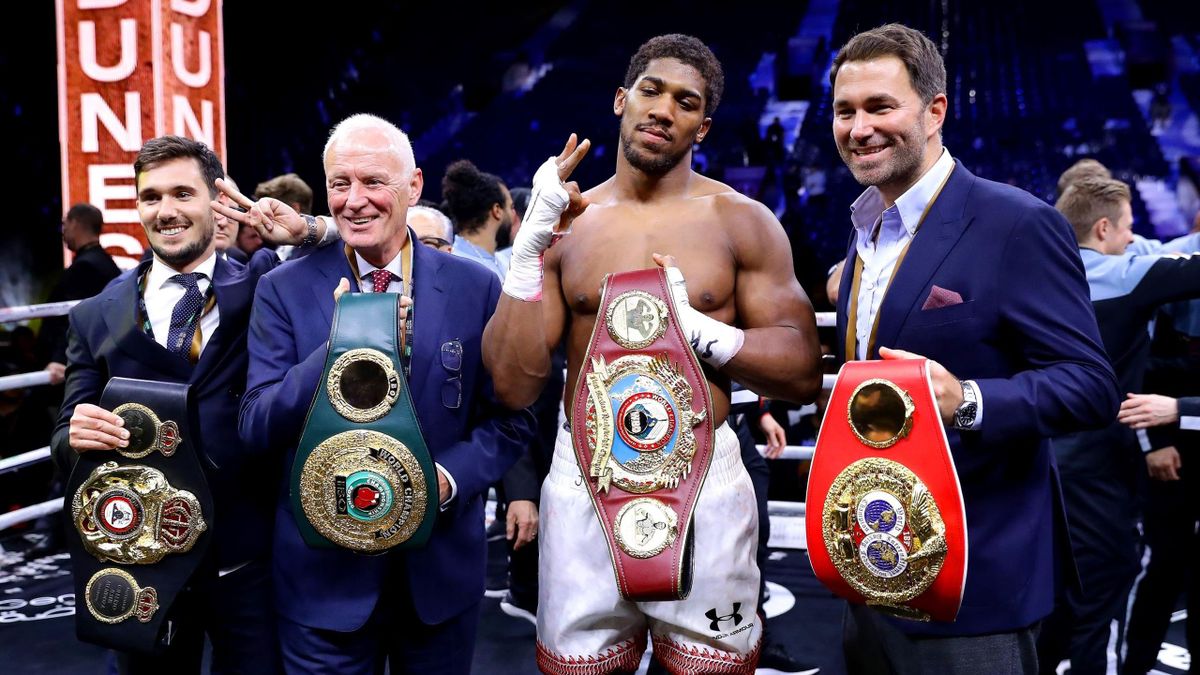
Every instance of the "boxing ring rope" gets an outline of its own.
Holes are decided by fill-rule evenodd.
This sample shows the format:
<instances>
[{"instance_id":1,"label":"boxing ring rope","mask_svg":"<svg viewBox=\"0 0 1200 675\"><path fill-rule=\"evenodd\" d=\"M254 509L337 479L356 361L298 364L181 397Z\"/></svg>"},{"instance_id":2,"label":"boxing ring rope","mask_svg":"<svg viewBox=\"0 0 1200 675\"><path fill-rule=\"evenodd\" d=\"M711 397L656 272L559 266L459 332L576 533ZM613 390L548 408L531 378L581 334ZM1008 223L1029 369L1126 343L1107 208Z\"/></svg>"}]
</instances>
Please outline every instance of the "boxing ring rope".
<instances>
[{"instance_id":1,"label":"boxing ring rope","mask_svg":"<svg viewBox=\"0 0 1200 675\"><path fill-rule=\"evenodd\" d=\"M4 391L29 387L46 385L50 384L50 372L42 370L0 377L0 391Z\"/></svg>"},{"instance_id":2,"label":"boxing ring rope","mask_svg":"<svg viewBox=\"0 0 1200 675\"><path fill-rule=\"evenodd\" d=\"M7 458L0 459L0 475L12 471L18 470L27 466L39 463L49 459L51 454L49 445Z\"/></svg>"},{"instance_id":3,"label":"boxing ring rope","mask_svg":"<svg viewBox=\"0 0 1200 675\"><path fill-rule=\"evenodd\" d=\"M53 317L67 314L69 310L81 301L76 300L62 302L16 306L0 308L0 323L6 323L23 321L35 318Z\"/></svg>"},{"instance_id":4,"label":"boxing ring rope","mask_svg":"<svg viewBox=\"0 0 1200 675\"><path fill-rule=\"evenodd\" d=\"M79 301L60 302L0 308L0 323L15 322L67 314ZM59 498L28 506L0 515L0 531L60 511L63 507L63 500ZM50 448L46 446L41 448L0 460L0 474L18 470L50 459ZM50 384L50 374L46 371L34 371L26 373L0 377L0 391ZM804 516L804 502L770 501L769 506L773 513L797 516ZM812 458L814 446L796 446L788 445L777 459L796 460L807 460ZM834 312L818 312L816 316L817 326L829 327L834 325L835 317ZM837 376L823 375L823 388L831 389ZM766 445L756 445L760 454L766 454Z\"/></svg>"}]
</instances>

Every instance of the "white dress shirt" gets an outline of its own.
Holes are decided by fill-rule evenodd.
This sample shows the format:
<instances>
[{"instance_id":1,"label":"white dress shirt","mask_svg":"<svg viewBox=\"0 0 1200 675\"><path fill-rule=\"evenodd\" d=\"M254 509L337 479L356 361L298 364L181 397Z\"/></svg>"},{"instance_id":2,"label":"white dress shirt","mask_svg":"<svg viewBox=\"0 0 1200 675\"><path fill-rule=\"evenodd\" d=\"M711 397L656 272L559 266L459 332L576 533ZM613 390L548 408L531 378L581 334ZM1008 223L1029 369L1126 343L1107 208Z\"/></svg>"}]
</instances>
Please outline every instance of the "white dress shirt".
<instances>
[{"instance_id":1,"label":"white dress shirt","mask_svg":"<svg viewBox=\"0 0 1200 675\"><path fill-rule=\"evenodd\" d=\"M184 296L185 288L170 278L180 273L155 256L146 278L144 298L147 316L150 322L155 341L166 348L170 349L167 345L172 313L176 305ZM219 309L215 304L212 310L201 316L199 327L201 334L200 352L202 353L219 325L220 319ZM212 283L217 257L215 252L192 271L204 275L197 283L201 295L205 295Z\"/></svg>"},{"instance_id":2,"label":"white dress shirt","mask_svg":"<svg viewBox=\"0 0 1200 675\"><path fill-rule=\"evenodd\" d=\"M942 153L933 166L890 207L885 207L883 196L876 186L868 187L851 206L851 218L856 234L856 253L862 263L856 316L847 318L853 320L856 333L856 359L866 359L873 326L900 257L916 234L924 213L955 166L954 160L944 147ZM981 392L972 380L967 385L973 387L976 395L977 409L975 422L971 428L976 430L981 426L983 405Z\"/></svg>"}]
</instances>

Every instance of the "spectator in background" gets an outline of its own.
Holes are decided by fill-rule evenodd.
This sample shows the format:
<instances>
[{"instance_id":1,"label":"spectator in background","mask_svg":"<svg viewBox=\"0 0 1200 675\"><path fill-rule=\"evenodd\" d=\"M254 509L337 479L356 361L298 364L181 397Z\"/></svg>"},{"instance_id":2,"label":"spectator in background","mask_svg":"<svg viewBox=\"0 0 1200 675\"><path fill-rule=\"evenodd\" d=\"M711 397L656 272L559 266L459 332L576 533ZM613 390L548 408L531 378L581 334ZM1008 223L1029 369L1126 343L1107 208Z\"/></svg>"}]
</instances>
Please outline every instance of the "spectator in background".
<instances>
[{"instance_id":1,"label":"spectator in background","mask_svg":"<svg viewBox=\"0 0 1200 675\"><path fill-rule=\"evenodd\" d=\"M513 221L510 240L515 240L520 228L525 211L528 207L531 192L529 188L522 187L510 190L513 206ZM513 248L509 245L498 249L495 256L501 268L506 270L510 267Z\"/></svg>"},{"instance_id":2,"label":"spectator in background","mask_svg":"<svg viewBox=\"0 0 1200 675\"><path fill-rule=\"evenodd\" d=\"M46 301L53 302L84 299L98 294L120 271L110 255L101 247L99 239L103 226L102 212L92 204L80 203L71 207L62 223L62 235L65 246L75 255L72 263L63 273ZM65 374L68 319L65 315L43 319L39 337L39 350L54 385L62 384Z\"/></svg>"},{"instance_id":3,"label":"spectator in background","mask_svg":"<svg viewBox=\"0 0 1200 675\"><path fill-rule=\"evenodd\" d=\"M1136 493L1141 451L1132 432L1114 420L1105 428L1055 437L1053 444L1066 509L1068 531L1082 588L1067 587L1038 637L1039 663L1043 673L1054 673L1060 659L1069 657L1073 674L1112 672L1117 664L1110 664L1107 650L1113 621L1125 616L1128 593L1140 568L1136 526ZM1127 250L1133 240L1130 186L1114 179L1097 177L1093 166L1093 175L1070 182L1055 205L1075 230L1103 343L1123 392L1142 392L1150 342L1146 327L1160 306L1167 302L1200 297L1200 256L1140 255Z\"/></svg>"},{"instance_id":4,"label":"spectator in background","mask_svg":"<svg viewBox=\"0 0 1200 675\"><path fill-rule=\"evenodd\" d=\"M776 116L766 130L764 138L765 148L768 161L770 165L776 165L782 161L786 152L785 143L785 130L781 122L780 118Z\"/></svg>"},{"instance_id":5,"label":"spectator in background","mask_svg":"<svg viewBox=\"0 0 1200 675\"><path fill-rule=\"evenodd\" d=\"M1096 159L1086 158L1077 161L1060 175L1057 184L1057 197L1061 197L1066 190L1073 184L1086 178L1099 178L1108 179L1112 178L1111 171Z\"/></svg>"},{"instance_id":6,"label":"spectator in background","mask_svg":"<svg viewBox=\"0 0 1200 675\"><path fill-rule=\"evenodd\" d=\"M258 249L263 247L265 244L258 232L254 227L246 224L238 223L238 230L236 240L236 247L248 256L252 256Z\"/></svg>"},{"instance_id":7,"label":"spectator in background","mask_svg":"<svg viewBox=\"0 0 1200 675\"><path fill-rule=\"evenodd\" d=\"M258 184L255 189L254 198L257 200L266 197L277 199L293 209L298 213L306 214L311 213L313 197L313 192L309 185L295 173L287 173ZM280 258L285 260L291 257L293 253L293 247L284 245L277 248Z\"/></svg>"},{"instance_id":8,"label":"spectator in background","mask_svg":"<svg viewBox=\"0 0 1200 675\"><path fill-rule=\"evenodd\" d=\"M313 192L309 185L295 173L287 173L258 184L255 189L254 198L272 197L285 203L299 213L310 213L312 208Z\"/></svg>"},{"instance_id":9,"label":"spectator in background","mask_svg":"<svg viewBox=\"0 0 1200 675\"><path fill-rule=\"evenodd\" d=\"M1172 397L1155 394L1131 395L1121 406L1119 420L1135 429L1157 432L1162 440L1152 444L1156 449L1144 455L1150 479L1143 517L1143 526L1150 559L1138 584L1129 617L1122 675L1144 675L1154 668L1180 595L1186 591L1186 638L1193 665L1200 645L1200 590L1198 586L1196 552L1200 543L1197 525L1200 519L1194 492L1197 476L1191 475L1191 469L1200 453L1200 403L1194 383L1198 362L1194 356L1179 357L1190 362L1188 382L1170 372L1157 374L1171 390L1189 392L1191 396ZM1183 346L1195 341L1196 337L1174 336ZM1159 318L1160 330L1170 332L1166 322ZM1156 348L1161 344L1156 335Z\"/></svg>"},{"instance_id":10,"label":"spectator in background","mask_svg":"<svg viewBox=\"0 0 1200 675\"><path fill-rule=\"evenodd\" d=\"M240 227L238 222L214 210L214 241L216 250L219 255L243 264L248 261L248 254L240 249L236 244ZM231 200L223 191L217 196L217 201L233 209L241 211L244 210ZM223 179L236 190L240 190L234 180L227 173Z\"/></svg>"},{"instance_id":11,"label":"spectator in background","mask_svg":"<svg viewBox=\"0 0 1200 675\"><path fill-rule=\"evenodd\" d=\"M501 267L495 256L496 249L507 247L510 241L514 216L513 201L507 188L497 176L479 170L471 161L463 159L452 163L447 169L442 182L443 195L456 225L456 234L452 252L456 255L473 260L487 267L501 279L505 277L506 268Z\"/></svg>"},{"instance_id":12,"label":"spectator in background","mask_svg":"<svg viewBox=\"0 0 1200 675\"><path fill-rule=\"evenodd\" d=\"M454 237L453 230L453 225L450 219L439 210L428 206L416 205L408 208L407 223L413 230L419 242L438 250L449 253L451 252Z\"/></svg>"}]
</instances>

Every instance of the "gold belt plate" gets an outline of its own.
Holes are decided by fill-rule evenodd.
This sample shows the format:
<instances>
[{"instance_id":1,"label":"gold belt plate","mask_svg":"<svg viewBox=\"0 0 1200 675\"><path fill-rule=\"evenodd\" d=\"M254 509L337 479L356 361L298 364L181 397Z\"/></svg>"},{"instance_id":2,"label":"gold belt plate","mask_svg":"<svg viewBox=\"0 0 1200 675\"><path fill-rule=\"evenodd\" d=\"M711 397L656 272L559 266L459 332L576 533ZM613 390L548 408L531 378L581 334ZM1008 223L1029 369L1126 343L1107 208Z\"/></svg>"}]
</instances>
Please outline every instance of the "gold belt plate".
<instances>
[{"instance_id":1,"label":"gold belt plate","mask_svg":"<svg viewBox=\"0 0 1200 675\"><path fill-rule=\"evenodd\" d=\"M307 517L317 532L339 546L366 553L382 552L408 540L417 531L430 505L424 471L410 449L400 441L384 433L368 430L351 430L334 435L315 447L304 464L300 481L301 504Z\"/></svg>"},{"instance_id":2,"label":"gold belt plate","mask_svg":"<svg viewBox=\"0 0 1200 675\"><path fill-rule=\"evenodd\" d=\"M71 504L72 520L86 551L100 560L128 564L153 564L172 553L184 553L190 550L207 527L199 502L192 492L172 487L160 470L140 465L120 466L115 462L106 462L94 470L73 495Z\"/></svg>"},{"instance_id":3,"label":"gold belt plate","mask_svg":"<svg viewBox=\"0 0 1200 675\"><path fill-rule=\"evenodd\" d=\"M880 458L866 458L850 464L832 482L822 516L822 532L830 559L845 581L871 604L909 618L922 619L924 613L903 605L928 589L941 571L947 552L944 523L937 505L924 483L903 464Z\"/></svg>"}]
</instances>

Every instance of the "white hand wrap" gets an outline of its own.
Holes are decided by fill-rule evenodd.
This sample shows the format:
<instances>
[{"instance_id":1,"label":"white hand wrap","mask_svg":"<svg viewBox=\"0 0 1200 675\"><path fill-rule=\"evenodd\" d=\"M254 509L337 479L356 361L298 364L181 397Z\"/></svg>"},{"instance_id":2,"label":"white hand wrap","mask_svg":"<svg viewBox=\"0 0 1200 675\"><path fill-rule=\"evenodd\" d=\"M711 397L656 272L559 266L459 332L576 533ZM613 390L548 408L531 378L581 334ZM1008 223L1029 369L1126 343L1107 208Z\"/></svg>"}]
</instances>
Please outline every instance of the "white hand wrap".
<instances>
[{"instance_id":1,"label":"white hand wrap","mask_svg":"<svg viewBox=\"0 0 1200 675\"><path fill-rule=\"evenodd\" d=\"M503 291L509 295L524 301L537 301L541 299L543 283L543 255L554 241L555 229L569 204L569 195L558 175L556 157L550 157L538 170L533 177L530 202L513 245L511 263L503 284Z\"/></svg>"},{"instance_id":2,"label":"white hand wrap","mask_svg":"<svg viewBox=\"0 0 1200 675\"><path fill-rule=\"evenodd\" d=\"M736 355L744 344L744 331L714 319L691 307L688 297L686 283L678 267L666 267L665 272L677 315L684 333L699 358L719 369Z\"/></svg>"}]
</instances>

